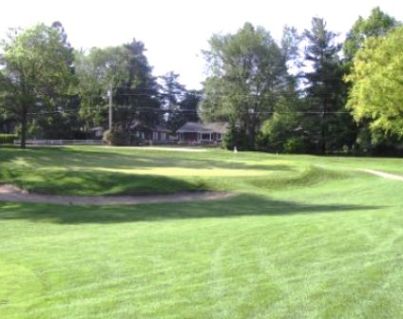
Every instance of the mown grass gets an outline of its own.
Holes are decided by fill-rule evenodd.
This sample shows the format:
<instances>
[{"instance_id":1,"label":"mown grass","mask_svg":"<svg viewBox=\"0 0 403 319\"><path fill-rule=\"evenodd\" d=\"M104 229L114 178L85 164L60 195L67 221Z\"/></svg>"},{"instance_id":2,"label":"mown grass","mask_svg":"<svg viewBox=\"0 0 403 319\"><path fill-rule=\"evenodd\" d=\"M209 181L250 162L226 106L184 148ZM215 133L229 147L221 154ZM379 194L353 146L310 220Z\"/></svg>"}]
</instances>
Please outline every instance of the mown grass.
<instances>
[{"instance_id":1,"label":"mown grass","mask_svg":"<svg viewBox=\"0 0 403 319\"><path fill-rule=\"evenodd\" d=\"M403 182L382 179L355 170L360 167L403 173L402 159L386 159L297 156L280 156L256 153L234 153L212 150L198 153L128 148L73 147L60 149L34 149L24 151L0 148L0 181L16 184L35 191L77 194L100 194L170 192L181 190L215 189L236 191L240 195L223 201L129 206L63 206L10 203L0 203L0 318L293 318L401 318L403 311L401 297L403 293Z\"/></svg>"}]
</instances>

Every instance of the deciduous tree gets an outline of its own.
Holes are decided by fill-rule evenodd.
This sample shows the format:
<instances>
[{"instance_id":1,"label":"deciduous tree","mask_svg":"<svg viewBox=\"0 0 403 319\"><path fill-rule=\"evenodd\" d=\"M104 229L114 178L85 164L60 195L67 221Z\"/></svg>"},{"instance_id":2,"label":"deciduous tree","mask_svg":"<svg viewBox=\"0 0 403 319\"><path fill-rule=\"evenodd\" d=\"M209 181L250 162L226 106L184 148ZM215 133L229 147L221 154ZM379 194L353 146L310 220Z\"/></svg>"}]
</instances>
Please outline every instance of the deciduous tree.
<instances>
[{"instance_id":1,"label":"deciduous tree","mask_svg":"<svg viewBox=\"0 0 403 319\"><path fill-rule=\"evenodd\" d=\"M108 103L105 97L107 92L111 90L113 97L113 125L115 130L121 131L121 135L129 137L131 127L136 120L146 125L152 125L160 121L160 100L156 78L152 74L152 69L145 55L145 48L143 43L134 39L131 43L120 46L102 49L94 48L88 54L82 53L77 53L77 73L80 80L81 114L86 120L88 126L105 125L107 118L107 107Z\"/></svg>"},{"instance_id":2,"label":"deciduous tree","mask_svg":"<svg viewBox=\"0 0 403 319\"><path fill-rule=\"evenodd\" d=\"M269 117L271 112L286 81L287 74L286 59L280 48L267 31L260 27L255 27L247 22L236 34L215 35L209 40L210 48L205 54L211 72L204 84L204 99L201 106L203 118L210 120L226 120L236 124L247 138L248 148L253 149L255 145L257 133L263 120Z\"/></svg>"},{"instance_id":3,"label":"deciduous tree","mask_svg":"<svg viewBox=\"0 0 403 319\"><path fill-rule=\"evenodd\" d=\"M400 24L396 19L389 15L385 13L378 7L372 9L370 16L366 19L360 16L354 24L349 32L345 41L343 47L344 54L347 61L351 61L356 53L362 46L366 39L370 37L380 37L385 36L388 32Z\"/></svg>"},{"instance_id":4,"label":"deciduous tree","mask_svg":"<svg viewBox=\"0 0 403 319\"><path fill-rule=\"evenodd\" d=\"M57 107L58 101L61 97L70 94L75 83L73 68L73 51L66 41L66 36L60 22L51 26L40 24L25 30L15 30L3 44L3 53L1 59L2 67L2 102L7 111L13 114L21 126L21 147L25 148L27 128L31 119L30 112L39 112Z\"/></svg>"},{"instance_id":5,"label":"deciduous tree","mask_svg":"<svg viewBox=\"0 0 403 319\"><path fill-rule=\"evenodd\" d=\"M403 27L399 27L382 38L370 38L365 42L363 47L357 53L354 58L352 72L346 79L351 82L352 86L348 101L348 105L357 121L369 120L371 131L381 130L388 133L403 137L403 56L402 48Z\"/></svg>"}]
</instances>

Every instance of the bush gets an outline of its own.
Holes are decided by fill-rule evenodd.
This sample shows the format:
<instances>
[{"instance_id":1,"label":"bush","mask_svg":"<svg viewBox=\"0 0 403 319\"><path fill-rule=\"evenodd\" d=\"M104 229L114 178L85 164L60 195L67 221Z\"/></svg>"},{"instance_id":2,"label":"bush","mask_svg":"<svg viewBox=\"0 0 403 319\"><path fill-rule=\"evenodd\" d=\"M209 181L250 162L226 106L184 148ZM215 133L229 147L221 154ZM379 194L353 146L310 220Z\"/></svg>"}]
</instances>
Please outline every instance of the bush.
<instances>
[{"instance_id":1,"label":"bush","mask_svg":"<svg viewBox=\"0 0 403 319\"><path fill-rule=\"evenodd\" d=\"M17 134L0 134L0 144L13 144L14 140L18 138Z\"/></svg>"},{"instance_id":2,"label":"bush","mask_svg":"<svg viewBox=\"0 0 403 319\"><path fill-rule=\"evenodd\" d=\"M136 136L133 134L129 136L129 143L130 145L139 146L149 145L149 143L148 141Z\"/></svg>"},{"instance_id":3,"label":"bush","mask_svg":"<svg viewBox=\"0 0 403 319\"><path fill-rule=\"evenodd\" d=\"M300 138L295 137L291 137L286 140L283 146L284 152L287 153L301 153L305 152L305 146L304 141Z\"/></svg>"},{"instance_id":4,"label":"bush","mask_svg":"<svg viewBox=\"0 0 403 319\"><path fill-rule=\"evenodd\" d=\"M225 149L232 150L233 150L235 146L238 150L249 150L247 135L242 131L234 125L231 125L226 133L223 138L222 144Z\"/></svg>"},{"instance_id":5,"label":"bush","mask_svg":"<svg viewBox=\"0 0 403 319\"><path fill-rule=\"evenodd\" d=\"M106 130L103 135L103 142L109 145L118 145L116 146L123 145L128 145L129 143L129 138L127 134L119 130L118 130L112 129L114 130Z\"/></svg>"},{"instance_id":6,"label":"bush","mask_svg":"<svg viewBox=\"0 0 403 319\"><path fill-rule=\"evenodd\" d=\"M264 122L258 135L257 144L258 150L270 152L291 153L311 153L315 146L314 142L309 138L309 132L301 127L299 123L299 119L293 114L288 113L284 114L275 113L272 117Z\"/></svg>"}]
</instances>

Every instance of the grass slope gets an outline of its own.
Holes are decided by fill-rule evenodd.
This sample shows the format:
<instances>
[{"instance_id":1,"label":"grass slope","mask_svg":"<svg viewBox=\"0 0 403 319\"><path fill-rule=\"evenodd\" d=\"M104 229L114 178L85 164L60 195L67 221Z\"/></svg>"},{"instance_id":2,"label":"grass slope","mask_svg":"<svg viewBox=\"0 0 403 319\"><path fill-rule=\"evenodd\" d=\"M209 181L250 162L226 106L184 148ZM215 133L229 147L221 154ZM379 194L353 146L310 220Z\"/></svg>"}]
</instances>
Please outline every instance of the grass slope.
<instances>
[{"instance_id":1,"label":"grass slope","mask_svg":"<svg viewBox=\"0 0 403 319\"><path fill-rule=\"evenodd\" d=\"M256 153L233 153L211 150L199 153L129 148L73 147L58 149L35 149L23 151L10 148L0 148L0 182L14 183L34 191L77 194L103 194L164 192L205 189L233 190L241 195L222 201L111 207L59 206L10 203L0 203L0 318L262 318L398 318L402 316L403 267L403 182L380 179L354 170L358 168L378 169L398 173L403 173L403 159L383 159L298 156L278 156Z\"/></svg>"}]
</instances>

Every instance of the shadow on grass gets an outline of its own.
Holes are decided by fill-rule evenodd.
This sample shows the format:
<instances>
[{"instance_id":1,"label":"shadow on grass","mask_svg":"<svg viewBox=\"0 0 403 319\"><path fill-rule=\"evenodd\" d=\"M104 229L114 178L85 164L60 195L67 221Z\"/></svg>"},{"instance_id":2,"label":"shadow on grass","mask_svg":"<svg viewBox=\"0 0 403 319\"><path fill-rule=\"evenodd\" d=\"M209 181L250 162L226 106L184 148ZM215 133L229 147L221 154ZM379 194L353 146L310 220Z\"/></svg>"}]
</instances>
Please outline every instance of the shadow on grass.
<instances>
[{"instance_id":1,"label":"shadow on grass","mask_svg":"<svg viewBox=\"0 0 403 319\"><path fill-rule=\"evenodd\" d=\"M201 179L194 179L190 181L186 181L182 179L157 175L140 175L111 172L97 172L77 170L67 171L63 170L59 171L37 171L33 176L9 169L0 170L0 181L18 186L31 192L41 194L84 195L134 195L157 194L165 194L189 191L199 191L208 190L209 188Z\"/></svg>"},{"instance_id":2,"label":"shadow on grass","mask_svg":"<svg viewBox=\"0 0 403 319\"><path fill-rule=\"evenodd\" d=\"M277 164L267 164L257 165L231 161L221 160L212 160L208 154L170 153L164 152L164 156L157 152L145 156L143 151L137 153L134 149L132 154L122 153L125 149L113 152L107 149L98 151L90 148L89 151L59 147L48 148L30 148L23 150L12 148L4 148L0 154L0 160L5 162L17 159L21 159L31 166L49 166L80 167L85 168L102 167L120 169L130 169L137 168L146 169L170 167L197 169L198 168L250 169L257 169L273 171L289 171L293 169L289 165Z\"/></svg>"},{"instance_id":3,"label":"shadow on grass","mask_svg":"<svg viewBox=\"0 0 403 319\"><path fill-rule=\"evenodd\" d=\"M286 216L298 214L339 213L381 209L383 206L335 204L315 204L309 205L297 202L273 200L269 198L243 194L233 198L220 201L166 204L156 204L129 206L64 206L32 204L0 203L0 221L25 219L36 222L45 222L63 224L98 224L144 222L190 219L211 218L226 218L248 216Z\"/></svg>"}]
</instances>

